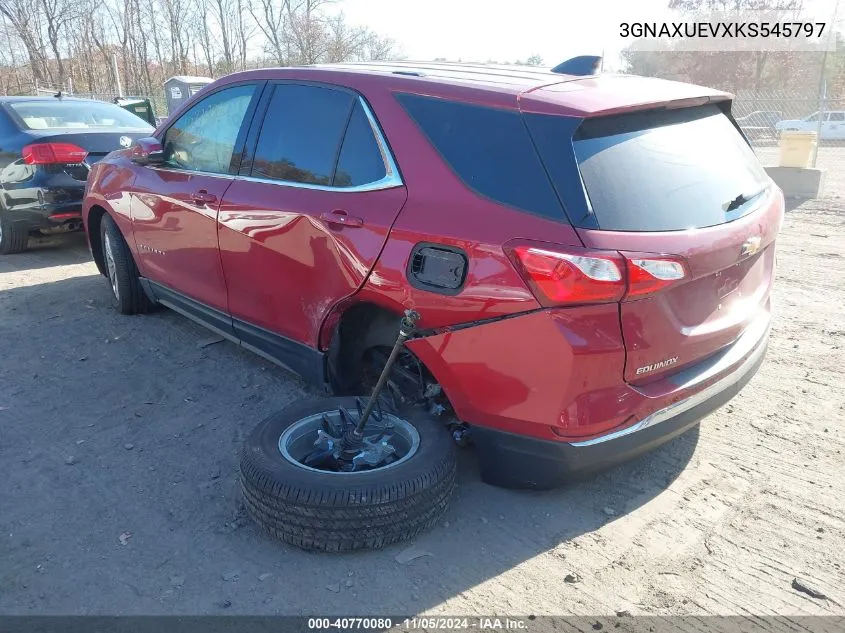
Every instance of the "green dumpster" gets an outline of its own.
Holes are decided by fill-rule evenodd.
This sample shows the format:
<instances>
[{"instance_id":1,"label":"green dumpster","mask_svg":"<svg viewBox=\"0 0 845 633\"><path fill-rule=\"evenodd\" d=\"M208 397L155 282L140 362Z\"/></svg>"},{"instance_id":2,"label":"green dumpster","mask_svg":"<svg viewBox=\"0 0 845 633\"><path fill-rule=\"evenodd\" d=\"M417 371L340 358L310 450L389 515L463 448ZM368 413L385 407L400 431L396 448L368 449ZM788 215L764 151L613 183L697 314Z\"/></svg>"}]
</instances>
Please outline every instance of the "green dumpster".
<instances>
[{"instance_id":1,"label":"green dumpster","mask_svg":"<svg viewBox=\"0 0 845 633\"><path fill-rule=\"evenodd\" d=\"M139 117L155 127L157 123L156 117L151 103L149 99L143 98L127 97L123 98L117 97L114 101L115 104Z\"/></svg>"}]
</instances>

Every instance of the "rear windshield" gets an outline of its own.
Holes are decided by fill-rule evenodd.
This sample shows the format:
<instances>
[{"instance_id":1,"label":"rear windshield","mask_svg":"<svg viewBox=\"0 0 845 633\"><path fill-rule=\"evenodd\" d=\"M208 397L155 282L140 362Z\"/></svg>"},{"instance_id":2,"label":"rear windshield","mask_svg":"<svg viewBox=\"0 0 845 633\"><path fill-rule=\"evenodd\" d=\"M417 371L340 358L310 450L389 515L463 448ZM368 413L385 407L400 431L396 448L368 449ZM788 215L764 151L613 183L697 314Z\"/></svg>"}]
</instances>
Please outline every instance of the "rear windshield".
<instances>
[{"instance_id":1,"label":"rear windshield","mask_svg":"<svg viewBox=\"0 0 845 633\"><path fill-rule=\"evenodd\" d=\"M727 116L715 104L683 110L659 111L585 120L575 133L573 144L578 165L596 223L600 229L627 231L664 231L706 227L729 222L749 212L767 189L769 180L752 150Z\"/></svg>"},{"instance_id":2,"label":"rear windshield","mask_svg":"<svg viewBox=\"0 0 845 633\"><path fill-rule=\"evenodd\" d=\"M68 101L56 99L55 101L14 102L9 104L26 129L36 130L40 129L93 128L99 129L118 128L131 128L143 130L152 130L150 124L128 111L109 103L89 101Z\"/></svg>"}]
</instances>

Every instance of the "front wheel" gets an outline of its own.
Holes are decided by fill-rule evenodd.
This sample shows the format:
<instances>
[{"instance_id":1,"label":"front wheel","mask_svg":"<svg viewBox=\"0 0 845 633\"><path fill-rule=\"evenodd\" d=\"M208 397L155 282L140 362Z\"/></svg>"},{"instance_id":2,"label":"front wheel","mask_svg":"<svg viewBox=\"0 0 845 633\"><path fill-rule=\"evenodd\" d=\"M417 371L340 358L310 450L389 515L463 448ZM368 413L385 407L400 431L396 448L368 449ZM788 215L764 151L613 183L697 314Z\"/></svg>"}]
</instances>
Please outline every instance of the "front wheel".
<instances>
[{"instance_id":1,"label":"front wheel","mask_svg":"<svg viewBox=\"0 0 845 633\"><path fill-rule=\"evenodd\" d=\"M343 551L378 548L408 539L432 527L445 510L454 486L456 464L454 448L446 428L423 412L415 410L401 416L385 412L368 419L365 429L366 444L348 461L337 462L325 457L336 447L329 438L342 429L344 421L355 422L360 414L355 397L322 399L297 405L263 420L247 439L240 462L240 478L245 508L258 525L271 535L285 542L308 550Z\"/></svg>"},{"instance_id":2,"label":"front wheel","mask_svg":"<svg viewBox=\"0 0 845 633\"><path fill-rule=\"evenodd\" d=\"M110 216L104 214L100 227L100 232L105 272L110 285L115 308L122 314L135 314L149 311L150 304L141 286L138 271L130 250L115 222Z\"/></svg>"}]
</instances>

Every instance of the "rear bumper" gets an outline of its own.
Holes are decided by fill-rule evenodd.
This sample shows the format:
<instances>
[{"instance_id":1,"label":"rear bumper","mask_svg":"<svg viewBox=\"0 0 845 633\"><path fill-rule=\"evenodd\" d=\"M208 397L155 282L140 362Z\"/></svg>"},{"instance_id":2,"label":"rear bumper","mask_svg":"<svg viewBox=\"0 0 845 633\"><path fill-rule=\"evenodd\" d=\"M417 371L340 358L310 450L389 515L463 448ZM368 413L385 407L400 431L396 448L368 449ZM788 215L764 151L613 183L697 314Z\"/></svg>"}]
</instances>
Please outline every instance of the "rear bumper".
<instances>
[{"instance_id":1,"label":"rear bumper","mask_svg":"<svg viewBox=\"0 0 845 633\"><path fill-rule=\"evenodd\" d=\"M566 442L542 440L483 427L474 427L473 434L479 457L483 481L492 485L513 488L548 489L599 472L651 450L675 438L697 425L700 420L732 399L750 380L763 362L768 342L768 328L765 334L735 369L700 391L685 399L672 404L621 430L580 442Z\"/></svg>"},{"instance_id":2,"label":"rear bumper","mask_svg":"<svg viewBox=\"0 0 845 633\"><path fill-rule=\"evenodd\" d=\"M3 206L10 221L23 226L28 230L50 229L68 222L81 221L82 205L85 183L74 179L64 173L46 173L37 169L30 180L22 183L3 182L2 186Z\"/></svg>"},{"instance_id":3,"label":"rear bumper","mask_svg":"<svg viewBox=\"0 0 845 633\"><path fill-rule=\"evenodd\" d=\"M10 221L23 226L29 231L54 228L70 222L81 223L82 216L81 201L58 204L42 204L34 203L28 207L20 205L13 210L7 211Z\"/></svg>"}]
</instances>

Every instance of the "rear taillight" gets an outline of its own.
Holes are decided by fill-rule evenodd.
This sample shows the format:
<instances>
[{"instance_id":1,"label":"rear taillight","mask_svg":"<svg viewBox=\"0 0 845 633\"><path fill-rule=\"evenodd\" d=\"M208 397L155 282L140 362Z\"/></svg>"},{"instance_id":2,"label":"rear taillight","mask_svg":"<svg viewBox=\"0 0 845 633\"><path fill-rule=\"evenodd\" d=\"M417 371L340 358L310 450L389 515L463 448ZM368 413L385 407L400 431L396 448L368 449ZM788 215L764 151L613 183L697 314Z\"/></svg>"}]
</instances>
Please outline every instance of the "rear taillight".
<instances>
[{"instance_id":1,"label":"rear taillight","mask_svg":"<svg viewBox=\"0 0 845 633\"><path fill-rule=\"evenodd\" d=\"M582 304L606 303L640 298L645 295L654 293L686 277L686 267L680 258L664 256L655 256L583 249L569 248L552 250L532 245L516 245L505 249L537 298L543 305Z\"/></svg>"},{"instance_id":2,"label":"rear taillight","mask_svg":"<svg viewBox=\"0 0 845 633\"><path fill-rule=\"evenodd\" d=\"M64 143L38 143L24 146L22 150L23 163L30 164L70 164L81 163L87 155L87 151L74 144Z\"/></svg>"},{"instance_id":3,"label":"rear taillight","mask_svg":"<svg viewBox=\"0 0 845 633\"><path fill-rule=\"evenodd\" d=\"M548 304L575 303L602 303L618 301L624 296L625 286L621 257L585 251L583 254L566 253L529 246L517 246L511 249L512 257L539 300Z\"/></svg>"},{"instance_id":4,"label":"rear taillight","mask_svg":"<svg viewBox=\"0 0 845 633\"><path fill-rule=\"evenodd\" d=\"M650 258L626 257L628 286L625 298L633 298L656 292L686 277L686 270L684 265L680 260L673 258Z\"/></svg>"}]
</instances>

